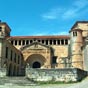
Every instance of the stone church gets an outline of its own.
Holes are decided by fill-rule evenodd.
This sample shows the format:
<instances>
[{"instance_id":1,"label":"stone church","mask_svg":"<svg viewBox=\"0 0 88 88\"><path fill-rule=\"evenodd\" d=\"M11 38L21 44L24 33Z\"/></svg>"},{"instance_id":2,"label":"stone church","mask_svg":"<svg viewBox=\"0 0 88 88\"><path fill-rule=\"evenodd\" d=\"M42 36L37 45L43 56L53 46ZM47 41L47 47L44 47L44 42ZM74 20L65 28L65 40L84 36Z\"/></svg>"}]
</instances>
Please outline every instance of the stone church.
<instances>
[{"instance_id":1,"label":"stone church","mask_svg":"<svg viewBox=\"0 0 88 88\"><path fill-rule=\"evenodd\" d=\"M4 22L0 22L0 68L6 70L6 75L9 76L21 76L25 75L25 69L28 65L31 68L49 69L55 69L72 68L78 68L85 71L88 71L88 35L88 21L77 21L72 27L69 31L69 35L65 35L47 36L10 36L11 29L10 28L8 24Z\"/></svg>"}]
</instances>

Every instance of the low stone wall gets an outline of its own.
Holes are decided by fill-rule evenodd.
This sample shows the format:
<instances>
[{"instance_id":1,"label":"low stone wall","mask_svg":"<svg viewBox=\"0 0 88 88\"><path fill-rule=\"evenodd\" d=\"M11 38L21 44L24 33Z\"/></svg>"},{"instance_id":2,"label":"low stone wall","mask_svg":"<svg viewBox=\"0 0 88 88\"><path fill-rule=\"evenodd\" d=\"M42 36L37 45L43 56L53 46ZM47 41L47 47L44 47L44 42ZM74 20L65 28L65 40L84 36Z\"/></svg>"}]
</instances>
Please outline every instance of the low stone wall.
<instances>
[{"instance_id":1,"label":"low stone wall","mask_svg":"<svg viewBox=\"0 0 88 88\"><path fill-rule=\"evenodd\" d=\"M85 77L86 74L87 73L81 70L76 68L72 68L58 69L34 69L30 68L28 69L27 67L26 72L27 79L28 77L30 80L37 81L44 81L45 82L50 81L54 81L67 82L72 82L70 81L75 82L80 80L84 77Z\"/></svg>"},{"instance_id":2,"label":"low stone wall","mask_svg":"<svg viewBox=\"0 0 88 88\"><path fill-rule=\"evenodd\" d=\"M6 75L6 69L4 68L0 68L0 77L5 77Z\"/></svg>"}]
</instances>

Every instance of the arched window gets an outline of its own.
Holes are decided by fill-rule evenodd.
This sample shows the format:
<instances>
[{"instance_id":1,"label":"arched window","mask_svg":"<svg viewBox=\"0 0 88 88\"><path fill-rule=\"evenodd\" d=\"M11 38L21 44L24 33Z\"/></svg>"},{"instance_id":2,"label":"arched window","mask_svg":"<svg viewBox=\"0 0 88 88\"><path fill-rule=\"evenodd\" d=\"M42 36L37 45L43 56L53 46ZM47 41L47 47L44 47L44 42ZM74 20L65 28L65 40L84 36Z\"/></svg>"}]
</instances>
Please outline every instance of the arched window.
<instances>
[{"instance_id":1,"label":"arched window","mask_svg":"<svg viewBox=\"0 0 88 88\"><path fill-rule=\"evenodd\" d=\"M61 45L64 45L64 39L61 40Z\"/></svg>"},{"instance_id":2,"label":"arched window","mask_svg":"<svg viewBox=\"0 0 88 88\"><path fill-rule=\"evenodd\" d=\"M5 51L6 55L6 58L8 58L8 47L6 47L6 53Z\"/></svg>"},{"instance_id":3,"label":"arched window","mask_svg":"<svg viewBox=\"0 0 88 88\"><path fill-rule=\"evenodd\" d=\"M55 46L56 44L56 40L53 40L54 44Z\"/></svg>"},{"instance_id":4,"label":"arched window","mask_svg":"<svg viewBox=\"0 0 88 88\"><path fill-rule=\"evenodd\" d=\"M77 32L75 30L73 33L73 36L77 36Z\"/></svg>"},{"instance_id":5,"label":"arched window","mask_svg":"<svg viewBox=\"0 0 88 88\"><path fill-rule=\"evenodd\" d=\"M65 45L68 45L68 39L65 39Z\"/></svg>"},{"instance_id":6,"label":"arched window","mask_svg":"<svg viewBox=\"0 0 88 88\"><path fill-rule=\"evenodd\" d=\"M19 40L19 45L21 45L21 40Z\"/></svg>"},{"instance_id":7,"label":"arched window","mask_svg":"<svg viewBox=\"0 0 88 88\"><path fill-rule=\"evenodd\" d=\"M29 40L26 40L26 45L30 44L29 43Z\"/></svg>"},{"instance_id":8,"label":"arched window","mask_svg":"<svg viewBox=\"0 0 88 88\"><path fill-rule=\"evenodd\" d=\"M52 45L52 40L50 40L50 45Z\"/></svg>"},{"instance_id":9,"label":"arched window","mask_svg":"<svg viewBox=\"0 0 88 88\"><path fill-rule=\"evenodd\" d=\"M10 59L12 62L13 53L12 49L11 52Z\"/></svg>"}]
</instances>

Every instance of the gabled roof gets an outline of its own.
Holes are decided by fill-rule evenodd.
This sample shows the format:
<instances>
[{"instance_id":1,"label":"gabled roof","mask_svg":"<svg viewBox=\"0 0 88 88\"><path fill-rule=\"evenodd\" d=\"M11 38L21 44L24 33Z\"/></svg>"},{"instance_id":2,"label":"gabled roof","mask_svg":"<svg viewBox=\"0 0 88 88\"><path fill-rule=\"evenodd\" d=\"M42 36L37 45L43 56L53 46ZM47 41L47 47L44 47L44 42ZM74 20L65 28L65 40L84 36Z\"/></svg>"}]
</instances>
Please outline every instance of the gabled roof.
<instances>
[{"instance_id":1,"label":"gabled roof","mask_svg":"<svg viewBox=\"0 0 88 88\"><path fill-rule=\"evenodd\" d=\"M49 49L52 48L50 46L46 45L40 43L35 41L36 42L31 43L30 45L26 45L21 48L20 49L20 50L24 50L24 49L33 45L40 45L45 47Z\"/></svg>"}]
</instances>

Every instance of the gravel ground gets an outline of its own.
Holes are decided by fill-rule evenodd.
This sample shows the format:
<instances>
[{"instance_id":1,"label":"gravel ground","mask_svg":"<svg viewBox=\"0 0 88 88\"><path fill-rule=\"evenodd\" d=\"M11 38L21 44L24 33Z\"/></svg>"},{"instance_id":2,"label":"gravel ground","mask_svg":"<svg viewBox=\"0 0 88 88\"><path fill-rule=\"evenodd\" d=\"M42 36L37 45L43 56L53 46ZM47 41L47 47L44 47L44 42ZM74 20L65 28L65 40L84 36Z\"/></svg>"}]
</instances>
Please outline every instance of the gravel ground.
<instances>
[{"instance_id":1,"label":"gravel ground","mask_svg":"<svg viewBox=\"0 0 88 88\"><path fill-rule=\"evenodd\" d=\"M81 82L72 84L54 84L44 85L40 85L34 86L36 85L26 86L17 86L9 83L4 85L0 85L0 88L88 88L88 76L86 79Z\"/></svg>"}]
</instances>

